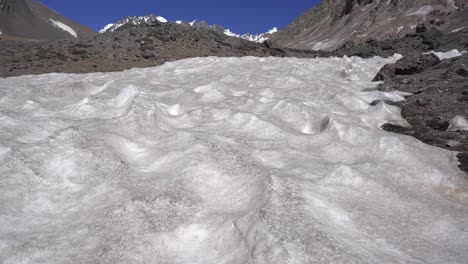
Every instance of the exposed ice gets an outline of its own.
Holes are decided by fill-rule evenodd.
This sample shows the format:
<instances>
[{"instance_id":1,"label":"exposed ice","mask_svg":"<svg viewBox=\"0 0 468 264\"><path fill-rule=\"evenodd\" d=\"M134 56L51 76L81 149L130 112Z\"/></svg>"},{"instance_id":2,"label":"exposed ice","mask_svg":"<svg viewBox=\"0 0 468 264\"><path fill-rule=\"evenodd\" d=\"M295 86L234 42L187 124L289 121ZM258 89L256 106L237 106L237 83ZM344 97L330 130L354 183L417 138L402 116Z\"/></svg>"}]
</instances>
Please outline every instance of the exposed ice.
<instances>
[{"instance_id":1,"label":"exposed ice","mask_svg":"<svg viewBox=\"0 0 468 264\"><path fill-rule=\"evenodd\" d=\"M457 167L456 153L427 145L411 137L386 132L379 127L386 122L408 126L400 114L400 109L385 102L405 100L402 93L373 90L378 84L370 81L385 63L395 62L400 56L387 59L334 58L324 59L265 58L197 58L168 63L158 67L112 73L74 74L51 74L0 79L0 264L29 263L234 263L466 263L468 256L468 190L464 174Z\"/></svg>"},{"instance_id":2,"label":"exposed ice","mask_svg":"<svg viewBox=\"0 0 468 264\"><path fill-rule=\"evenodd\" d=\"M52 24L53 25L58 28L63 29L61 30L65 31L74 37L78 37L78 35L76 31L74 29L67 25L62 22L54 20L55 19L49 19Z\"/></svg>"},{"instance_id":3,"label":"exposed ice","mask_svg":"<svg viewBox=\"0 0 468 264\"><path fill-rule=\"evenodd\" d=\"M461 52L456 49L446 52L438 52L432 51L424 54L429 54L431 53L437 56L440 60L449 59L461 56L464 54L466 54L466 51L461 51Z\"/></svg>"}]
</instances>

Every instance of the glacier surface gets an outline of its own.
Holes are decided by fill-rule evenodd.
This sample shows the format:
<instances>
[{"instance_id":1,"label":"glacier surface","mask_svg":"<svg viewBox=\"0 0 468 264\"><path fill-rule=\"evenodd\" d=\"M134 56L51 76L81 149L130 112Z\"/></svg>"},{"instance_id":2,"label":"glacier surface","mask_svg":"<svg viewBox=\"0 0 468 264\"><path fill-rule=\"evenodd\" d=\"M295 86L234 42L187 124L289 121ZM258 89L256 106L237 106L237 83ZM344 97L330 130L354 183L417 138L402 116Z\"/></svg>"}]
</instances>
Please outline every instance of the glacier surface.
<instances>
[{"instance_id":1,"label":"glacier surface","mask_svg":"<svg viewBox=\"0 0 468 264\"><path fill-rule=\"evenodd\" d=\"M385 102L405 100L401 92L383 92L373 89L378 84L369 82L384 64L396 62L397 56L387 59L336 58L322 59L266 58L197 58L168 63L158 67L113 73L71 74L51 74L0 79L0 262L6 264L31 263L240 263L468 263L468 190L464 173L457 168L456 153L426 145L414 138L383 131L380 127L384 122L408 126L397 107Z\"/></svg>"}]
</instances>

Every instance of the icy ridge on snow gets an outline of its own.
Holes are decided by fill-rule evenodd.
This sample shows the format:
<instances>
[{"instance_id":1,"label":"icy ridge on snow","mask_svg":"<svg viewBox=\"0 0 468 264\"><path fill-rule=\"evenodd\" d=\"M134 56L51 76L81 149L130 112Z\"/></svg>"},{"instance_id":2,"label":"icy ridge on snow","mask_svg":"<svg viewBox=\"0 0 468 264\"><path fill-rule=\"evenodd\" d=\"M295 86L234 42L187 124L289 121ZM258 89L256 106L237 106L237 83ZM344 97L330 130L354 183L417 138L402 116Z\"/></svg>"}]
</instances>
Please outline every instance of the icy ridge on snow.
<instances>
[{"instance_id":1,"label":"icy ridge on snow","mask_svg":"<svg viewBox=\"0 0 468 264\"><path fill-rule=\"evenodd\" d=\"M287 58L196 58L167 63L158 67L111 73L73 74L51 74L0 79L0 262L6 264L29 263L229 263L465 263L468 258L468 190L463 173L457 168L456 153L426 145L414 138L384 131L379 127L386 122L407 126L397 107L386 103L404 100L405 94L398 92L380 92L371 80L384 64L395 62L399 55L388 59L332 58L305 59Z\"/></svg>"}]
</instances>

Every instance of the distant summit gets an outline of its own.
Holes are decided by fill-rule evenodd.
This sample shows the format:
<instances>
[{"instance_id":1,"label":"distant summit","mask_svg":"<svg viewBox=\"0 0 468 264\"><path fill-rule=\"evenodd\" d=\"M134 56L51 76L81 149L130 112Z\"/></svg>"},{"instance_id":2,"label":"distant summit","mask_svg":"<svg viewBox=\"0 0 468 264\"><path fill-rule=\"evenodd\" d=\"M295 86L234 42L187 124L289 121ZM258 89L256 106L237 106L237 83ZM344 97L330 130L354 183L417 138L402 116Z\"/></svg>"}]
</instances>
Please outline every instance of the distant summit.
<instances>
[{"instance_id":1,"label":"distant summit","mask_svg":"<svg viewBox=\"0 0 468 264\"><path fill-rule=\"evenodd\" d=\"M38 1L34 0L0 0L0 38L12 39L35 40L43 40L66 39L74 38L89 35L96 33L91 29L81 25L62 16L57 13Z\"/></svg>"},{"instance_id":2,"label":"distant summit","mask_svg":"<svg viewBox=\"0 0 468 264\"><path fill-rule=\"evenodd\" d=\"M242 35L234 33L229 29L227 29L220 25L216 24L210 25L206 21L202 20L195 20L191 22L187 22L178 20L170 23L176 23L183 26L189 26L193 27L197 29L206 30L211 30L221 34L236 37L250 41L260 43L262 43L271 37L271 35L278 31L276 27L262 34L252 35L248 33ZM169 21L163 17L152 14L145 16L134 16L128 17L117 22L113 23L107 25L99 31L100 33L111 32L116 30L121 27L125 25L140 25L149 24L157 22L164 23L168 23Z\"/></svg>"},{"instance_id":3,"label":"distant summit","mask_svg":"<svg viewBox=\"0 0 468 264\"><path fill-rule=\"evenodd\" d=\"M450 32L456 30L462 30L468 26L468 16L465 8L468 4L468 0L323 0L322 3L311 9L298 18L285 29L274 36L274 40L286 47L314 50L333 50L348 45L353 45L372 40L378 40L401 37L409 33L415 33L419 24L437 27L442 31Z\"/></svg>"},{"instance_id":4,"label":"distant summit","mask_svg":"<svg viewBox=\"0 0 468 264\"><path fill-rule=\"evenodd\" d=\"M162 23L166 23L168 22L165 18L151 14L150 15L144 16L134 16L128 17L115 23L111 23L107 25L98 32L102 33L114 31L119 28L125 25L138 25L150 23L153 23L157 21Z\"/></svg>"}]
</instances>

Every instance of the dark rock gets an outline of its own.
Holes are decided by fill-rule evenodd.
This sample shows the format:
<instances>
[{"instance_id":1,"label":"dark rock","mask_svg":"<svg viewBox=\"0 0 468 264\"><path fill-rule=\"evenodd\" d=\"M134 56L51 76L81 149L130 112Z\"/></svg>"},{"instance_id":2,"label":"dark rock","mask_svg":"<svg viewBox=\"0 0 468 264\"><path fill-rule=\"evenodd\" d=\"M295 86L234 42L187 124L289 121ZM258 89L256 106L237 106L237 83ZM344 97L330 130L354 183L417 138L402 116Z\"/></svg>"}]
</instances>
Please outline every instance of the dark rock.
<instances>
[{"instance_id":1,"label":"dark rock","mask_svg":"<svg viewBox=\"0 0 468 264\"><path fill-rule=\"evenodd\" d=\"M267 48L281 50L282 48L282 46L281 46L276 42L272 40L266 40L264 43L264 44Z\"/></svg>"},{"instance_id":2,"label":"dark rock","mask_svg":"<svg viewBox=\"0 0 468 264\"><path fill-rule=\"evenodd\" d=\"M468 172L468 153L461 153L457 155L458 159L461 164L459 166L460 169L466 172Z\"/></svg>"},{"instance_id":3,"label":"dark rock","mask_svg":"<svg viewBox=\"0 0 468 264\"><path fill-rule=\"evenodd\" d=\"M424 24L421 24L417 25L416 29L416 33L422 33L427 32L427 28Z\"/></svg>"},{"instance_id":4,"label":"dark rock","mask_svg":"<svg viewBox=\"0 0 468 264\"><path fill-rule=\"evenodd\" d=\"M230 36L222 42L228 45L232 48L235 49L240 49L242 46L242 40L236 37Z\"/></svg>"},{"instance_id":5,"label":"dark rock","mask_svg":"<svg viewBox=\"0 0 468 264\"><path fill-rule=\"evenodd\" d=\"M373 79L372 81L374 82L381 81L385 81L393 79L393 78L395 75L395 65L393 64L386 64L377 74Z\"/></svg>"},{"instance_id":6,"label":"dark rock","mask_svg":"<svg viewBox=\"0 0 468 264\"><path fill-rule=\"evenodd\" d=\"M382 50L392 50L393 48L391 44L385 43L387 44L383 44L381 47Z\"/></svg>"},{"instance_id":7,"label":"dark rock","mask_svg":"<svg viewBox=\"0 0 468 264\"><path fill-rule=\"evenodd\" d=\"M461 65L456 71L457 74L464 77L468 77L468 67L465 65Z\"/></svg>"},{"instance_id":8,"label":"dark rock","mask_svg":"<svg viewBox=\"0 0 468 264\"><path fill-rule=\"evenodd\" d=\"M442 37L442 33L436 30L433 30L429 32L424 32L420 34L419 34L422 38L422 44L427 45L428 49L433 50L434 50L440 47L440 41L439 41Z\"/></svg>"},{"instance_id":9,"label":"dark rock","mask_svg":"<svg viewBox=\"0 0 468 264\"><path fill-rule=\"evenodd\" d=\"M411 134L411 129L396 125L388 123L387 123L383 125L382 124L382 129L386 131L402 134Z\"/></svg>"},{"instance_id":10,"label":"dark rock","mask_svg":"<svg viewBox=\"0 0 468 264\"><path fill-rule=\"evenodd\" d=\"M434 118L426 123L427 126L432 128L436 130L442 131L446 131L447 130L449 126L449 122L440 118Z\"/></svg>"},{"instance_id":11,"label":"dark rock","mask_svg":"<svg viewBox=\"0 0 468 264\"><path fill-rule=\"evenodd\" d=\"M151 59L156 57L156 55L152 52L148 50L146 50L142 53L142 57L145 59Z\"/></svg>"},{"instance_id":12,"label":"dark rock","mask_svg":"<svg viewBox=\"0 0 468 264\"><path fill-rule=\"evenodd\" d=\"M429 67L433 66L440 63L440 59L432 53L425 55L424 54L410 55L406 56L396 62L395 67L395 75L410 75L422 72Z\"/></svg>"},{"instance_id":13,"label":"dark rock","mask_svg":"<svg viewBox=\"0 0 468 264\"><path fill-rule=\"evenodd\" d=\"M70 53L74 55L78 55L87 53L87 50L83 49L74 49L70 50Z\"/></svg>"}]
</instances>

